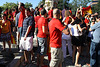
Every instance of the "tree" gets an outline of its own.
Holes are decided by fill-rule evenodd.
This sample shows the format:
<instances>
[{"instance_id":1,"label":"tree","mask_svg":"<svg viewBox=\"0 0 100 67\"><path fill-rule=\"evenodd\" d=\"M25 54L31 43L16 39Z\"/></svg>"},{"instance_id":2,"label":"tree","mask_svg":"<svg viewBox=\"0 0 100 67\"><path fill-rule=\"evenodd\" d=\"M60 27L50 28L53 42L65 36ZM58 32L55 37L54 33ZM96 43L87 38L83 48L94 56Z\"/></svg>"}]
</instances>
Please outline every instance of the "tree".
<instances>
[{"instance_id":1,"label":"tree","mask_svg":"<svg viewBox=\"0 0 100 67\"><path fill-rule=\"evenodd\" d=\"M32 4L27 2L25 4L26 9L27 8L33 7L32 6Z\"/></svg>"},{"instance_id":2,"label":"tree","mask_svg":"<svg viewBox=\"0 0 100 67\"><path fill-rule=\"evenodd\" d=\"M11 2L12 3L5 2L7 3L3 4L3 9L4 11L7 7L9 9L16 8L18 6L16 4Z\"/></svg>"},{"instance_id":3,"label":"tree","mask_svg":"<svg viewBox=\"0 0 100 67\"><path fill-rule=\"evenodd\" d=\"M38 6L42 4L42 3L45 4L45 0L43 0L39 2Z\"/></svg>"},{"instance_id":4,"label":"tree","mask_svg":"<svg viewBox=\"0 0 100 67\"><path fill-rule=\"evenodd\" d=\"M3 9L1 5L0 8L0 14L1 14Z\"/></svg>"},{"instance_id":5,"label":"tree","mask_svg":"<svg viewBox=\"0 0 100 67\"><path fill-rule=\"evenodd\" d=\"M63 9L63 5L67 6L68 8L69 6L69 0L64 0L64 2L63 4L63 0L59 0L58 3L58 5L57 5L59 9L63 10L61 9Z\"/></svg>"},{"instance_id":6,"label":"tree","mask_svg":"<svg viewBox=\"0 0 100 67\"><path fill-rule=\"evenodd\" d=\"M92 7L92 11L93 13L98 12L100 15L100 0L98 0L98 4L97 5L93 5Z\"/></svg>"},{"instance_id":7,"label":"tree","mask_svg":"<svg viewBox=\"0 0 100 67\"><path fill-rule=\"evenodd\" d=\"M78 7L79 8L80 6L84 7L87 7L87 4L91 2L93 0L74 0L70 3L70 7L72 8L72 11L76 11Z\"/></svg>"}]
</instances>

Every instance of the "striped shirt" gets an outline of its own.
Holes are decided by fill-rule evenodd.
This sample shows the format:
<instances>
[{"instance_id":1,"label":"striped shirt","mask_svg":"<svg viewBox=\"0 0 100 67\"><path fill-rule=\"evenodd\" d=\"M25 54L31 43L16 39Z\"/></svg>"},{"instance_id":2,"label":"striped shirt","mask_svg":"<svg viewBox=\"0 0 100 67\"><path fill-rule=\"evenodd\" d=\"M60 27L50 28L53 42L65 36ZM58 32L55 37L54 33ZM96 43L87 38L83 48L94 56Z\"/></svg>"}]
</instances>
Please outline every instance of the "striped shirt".
<instances>
[{"instance_id":1,"label":"striped shirt","mask_svg":"<svg viewBox=\"0 0 100 67\"><path fill-rule=\"evenodd\" d=\"M33 26L32 27L27 37L35 36L34 35L34 31L35 27L34 18L31 16L27 17L26 17L23 22L23 28L22 33L22 37L24 37L27 31L27 29L29 26Z\"/></svg>"}]
</instances>

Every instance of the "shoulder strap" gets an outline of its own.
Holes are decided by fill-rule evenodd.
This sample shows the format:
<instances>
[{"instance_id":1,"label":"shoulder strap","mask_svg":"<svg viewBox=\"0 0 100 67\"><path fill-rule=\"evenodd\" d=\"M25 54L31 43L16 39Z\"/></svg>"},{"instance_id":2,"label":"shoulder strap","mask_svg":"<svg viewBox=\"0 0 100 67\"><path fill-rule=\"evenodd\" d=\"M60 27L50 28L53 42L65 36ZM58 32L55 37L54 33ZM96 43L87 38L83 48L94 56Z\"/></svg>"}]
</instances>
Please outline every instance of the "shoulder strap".
<instances>
[{"instance_id":1,"label":"shoulder strap","mask_svg":"<svg viewBox=\"0 0 100 67\"><path fill-rule=\"evenodd\" d=\"M7 21L7 20L3 23L2 27L4 27L4 26Z\"/></svg>"}]
</instances>

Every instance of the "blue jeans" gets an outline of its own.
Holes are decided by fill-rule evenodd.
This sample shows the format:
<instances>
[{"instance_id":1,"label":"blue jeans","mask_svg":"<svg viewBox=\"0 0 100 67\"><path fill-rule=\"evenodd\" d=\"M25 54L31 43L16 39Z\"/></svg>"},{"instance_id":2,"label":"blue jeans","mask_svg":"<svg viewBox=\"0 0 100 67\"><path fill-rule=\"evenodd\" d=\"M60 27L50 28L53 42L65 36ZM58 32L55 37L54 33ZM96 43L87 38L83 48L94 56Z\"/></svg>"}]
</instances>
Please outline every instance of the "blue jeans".
<instances>
[{"instance_id":1,"label":"blue jeans","mask_svg":"<svg viewBox=\"0 0 100 67\"><path fill-rule=\"evenodd\" d=\"M90 53L90 63L91 67L99 67L100 63L100 43L91 42Z\"/></svg>"},{"instance_id":2,"label":"blue jeans","mask_svg":"<svg viewBox=\"0 0 100 67\"><path fill-rule=\"evenodd\" d=\"M19 26L18 31L20 35L20 39L21 39L22 31L22 27L20 27Z\"/></svg>"}]
</instances>

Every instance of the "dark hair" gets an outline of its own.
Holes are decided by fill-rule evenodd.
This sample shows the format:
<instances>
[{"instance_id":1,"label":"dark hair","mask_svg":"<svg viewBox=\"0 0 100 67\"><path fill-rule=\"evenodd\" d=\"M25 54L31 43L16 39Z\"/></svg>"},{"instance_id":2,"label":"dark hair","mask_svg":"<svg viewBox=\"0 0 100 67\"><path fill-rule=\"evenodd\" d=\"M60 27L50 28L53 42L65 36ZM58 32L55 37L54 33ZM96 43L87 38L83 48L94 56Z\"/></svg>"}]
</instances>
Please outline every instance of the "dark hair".
<instances>
[{"instance_id":1,"label":"dark hair","mask_svg":"<svg viewBox=\"0 0 100 67\"><path fill-rule=\"evenodd\" d=\"M40 8L43 8L43 4L42 5L41 3Z\"/></svg>"},{"instance_id":2,"label":"dark hair","mask_svg":"<svg viewBox=\"0 0 100 67\"><path fill-rule=\"evenodd\" d=\"M45 9L42 9L41 11L41 15L45 15L45 13L47 13Z\"/></svg>"},{"instance_id":3,"label":"dark hair","mask_svg":"<svg viewBox=\"0 0 100 67\"><path fill-rule=\"evenodd\" d=\"M31 12L29 8L24 9L28 11Z\"/></svg>"},{"instance_id":4,"label":"dark hair","mask_svg":"<svg viewBox=\"0 0 100 67\"><path fill-rule=\"evenodd\" d=\"M8 8L5 9L8 10Z\"/></svg>"},{"instance_id":5,"label":"dark hair","mask_svg":"<svg viewBox=\"0 0 100 67\"><path fill-rule=\"evenodd\" d=\"M21 5L22 6L24 7L25 6L22 2Z\"/></svg>"},{"instance_id":6,"label":"dark hair","mask_svg":"<svg viewBox=\"0 0 100 67\"><path fill-rule=\"evenodd\" d=\"M78 24L82 21L76 17L75 21L71 24L73 25Z\"/></svg>"},{"instance_id":7,"label":"dark hair","mask_svg":"<svg viewBox=\"0 0 100 67\"><path fill-rule=\"evenodd\" d=\"M71 7L68 9L71 10Z\"/></svg>"},{"instance_id":8,"label":"dark hair","mask_svg":"<svg viewBox=\"0 0 100 67\"><path fill-rule=\"evenodd\" d=\"M96 18L94 17L90 20L95 20L96 22Z\"/></svg>"},{"instance_id":9,"label":"dark hair","mask_svg":"<svg viewBox=\"0 0 100 67\"><path fill-rule=\"evenodd\" d=\"M7 15L5 14L2 15L7 17Z\"/></svg>"},{"instance_id":10,"label":"dark hair","mask_svg":"<svg viewBox=\"0 0 100 67\"><path fill-rule=\"evenodd\" d=\"M36 11L36 15L40 15L40 12L38 11Z\"/></svg>"}]
</instances>

